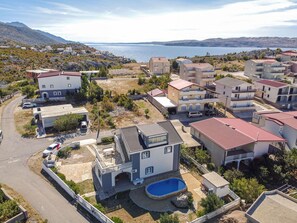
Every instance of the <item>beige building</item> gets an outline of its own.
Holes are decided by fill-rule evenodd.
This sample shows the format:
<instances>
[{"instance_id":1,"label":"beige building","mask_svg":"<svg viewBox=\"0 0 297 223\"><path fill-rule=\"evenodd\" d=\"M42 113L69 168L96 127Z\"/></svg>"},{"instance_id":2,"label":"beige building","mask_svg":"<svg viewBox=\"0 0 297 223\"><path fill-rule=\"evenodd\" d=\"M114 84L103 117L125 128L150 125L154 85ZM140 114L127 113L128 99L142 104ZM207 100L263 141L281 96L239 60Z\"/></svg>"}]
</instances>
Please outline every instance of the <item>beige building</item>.
<instances>
[{"instance_id":1,"label":"beige building","mask_svg":"<svg viewBox=\"0 0 297 223\"><path fill-rule=\"evenodd\" d=\"M253 100L255 93L256 89L255 91L254 85L244 81L233 78L227 77L224 78L217 81L216 82L216 91L219 95L219 99L221 103L225 105L228 109L234 112L237 111L241 111L254 110L255 108L254 103L253 105Z\"/></svg>"},{"instance_id":2,"label":"beige building","mask_svg":"<svg viewBox=\"0 0 297 223\"><path fill-rule=\"evenodd\" d=\"M275 106L279 108L285 108L290 109L296 106L297 104L297 85L291 85L286 83L270 80L262 80L255 82L256 94L256 96L257 96L271 103Z\"/></svg>"},{"instance_id":3,"label":"beige building","mask_svg":"<svg viewBox=\"0 0 297 223\"><path fill-rule=\"evenodd\" d=\"M255 78L255 77L259 78L268 79L283 79L286 68L282 63L277 61L274 59L259 59L255 60L250 60L246 61L245 66L244 74L249 77L251 78Z\"/></svg>"},{"instance_id":4,"label":"beige building","mask_svg":"<svg viewBox=\"0 0 297 223\"><path fill-rule=\"evenodd\" d=\"M168 93L167 97L177 106L177 112L200 111L204 110L204 108L205 104L214 103L218 102L217 94L214 92L206 89L194 83L180 79L170 82L168 86Z\"/></svg>"},{"instance_id":5,"label":"beige building","mask_svg":"<svg viewBox=\"0 0 297 223\"><path fill-rule=\"evenodd\" d=\"M167 58L163 57L152 57L149 61L149 69L152 74L160 75L163 74L170 73L170 63Z\"/></svg>"},{"instance_id":6,"label":"beige building","mask_svg":"<svg viewBox=\"0 0 297 223\"><path fill-rule=\"evenodd\" d=\"M213 66L208 63L191 63L189 64L180 64L180 77L181 79L195 83L203 87L210 86L212 86L215 80L215 76L216 74Z\"/></svg>"}]
</instances>

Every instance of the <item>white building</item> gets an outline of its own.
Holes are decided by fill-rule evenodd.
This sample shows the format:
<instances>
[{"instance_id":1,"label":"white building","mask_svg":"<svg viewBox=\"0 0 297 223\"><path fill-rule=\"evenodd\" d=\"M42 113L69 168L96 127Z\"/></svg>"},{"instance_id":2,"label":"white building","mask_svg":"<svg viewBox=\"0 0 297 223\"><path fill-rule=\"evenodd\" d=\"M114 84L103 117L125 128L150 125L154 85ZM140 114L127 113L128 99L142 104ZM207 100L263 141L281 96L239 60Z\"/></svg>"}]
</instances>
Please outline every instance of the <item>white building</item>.
<instances>
[{"instance_id":1,"label":"white building","mask_svg":"<svg viewBox=\"0 0 297 223\"><path fill-rule=\"evenodd\" d=\"M275 106L279 108L284 108L291 109L297 105L297 85L293 85L281 82L270 80L261 80L254 83L257 91L256 92L256 96L257 96L269 102Z\"/></svg>"},{"instance_id":2,"label":"white building","mask_svg":"<svg viewBox=\"0 0 297 223\"><path fill-rule=\"evenodd\" d=\"M81 73L77 72L52 71L51 72L47 72L41 73L37 76L39 89L40 93L40 96L45 99L62 98L66 96L67 94L71 94L77 92L81 87Z\"/></svg>"},{"instance_id":3,"label":"white building","mask_svg":"<svg viewBox=\"0 0 297 223\"><path fill-rule=\"evenodd\" d=\"M189 59L183 58L180 58L176 59L176 61L180 67L181 64L189 64L194 63Z\"/></svg>"},{"instance_id":4,"label":"white building","mask_svg":"<svg viewBox=\"0 0 297 223\"><path fill-rule=\"evenodd\" d=\"M225 105L228 109L234 112L237 111L241 111L254 110L255 108L254 104L253 103L253 99L256 91L253 85L247 82L233 78L227 77L225 77L215 82L216 84L216 91L219 95L219 99L221 103Z\"/></svg>"},{"instance_id":5,"label":"white building","mask_svg":"<svg viewBox=\"0 0 297 223\"><path fill-rule=\"evenodd\" d=\"M288 147L291 149L295 147L296 149L297 145L297 114L296 110L291 112L262 112L254 113L252 122L256 125L276 135L278 135L286 139Z\"/></svg>"},{"instance_id":6,"label":"white building","mask_svg":"<svg viewBox=\"0 0 297 223\"><path fill-rule=\"evenodd\" d=\"M163 57L151 57L149 61L149 69L152 74L160 75L163 74L169 74L170 72L170 63L167 58Z\"/></svg>"},{"instance_id":7,"label":"white building","mask_svg":"<svg viewBox=\"0 0 297 223\"><path fill-rule=\"evenodd\" d=\"M258 60L253 59L255 60L250 60L246 61L245 66L244 74L249 77L251 78L255 78L272 79L283 79L284 77L285 67L282 63L277 61L274 59L256 59Z\"/></svg>"},{"instance_id":8,"label":"white building","mask_svg":"<svg viewBox=\"0 0 297 223\"><path fill-rule=\"evenodd\" d=\"M229 186L229 182L227 181L221 176L220 175L213 171L214 172L205 173L207 174L202 175L202 180L203 178L202 184L207 190L207 191L215 193L217 196L221 198L227 196L230 192Z\"/></svg>"},{"instance_id":9,"label":"white building","mask_svg":"<svg viewBox=\"0 0 297 223\"><path fill-rule=\"evenodd\" d=\"M215 76L216 74L213 66L208 63L195 63L183 64L183 62L180 66L180 78L187 81L195 83L201 86L202 87L213 86L215 80Z\"/></svg>"}]
</instances>

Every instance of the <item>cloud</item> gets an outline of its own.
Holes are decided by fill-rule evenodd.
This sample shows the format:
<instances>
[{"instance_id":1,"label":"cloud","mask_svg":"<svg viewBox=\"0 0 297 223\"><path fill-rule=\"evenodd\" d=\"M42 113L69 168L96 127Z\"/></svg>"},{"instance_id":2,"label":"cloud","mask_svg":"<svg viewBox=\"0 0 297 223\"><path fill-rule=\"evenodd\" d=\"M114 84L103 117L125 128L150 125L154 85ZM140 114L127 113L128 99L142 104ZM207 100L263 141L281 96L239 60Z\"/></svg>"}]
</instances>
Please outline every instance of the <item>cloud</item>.
<instances>
[{"instance_id":1,"label":"cloud","mask_svg":"<svg viewBox=\"0 0 297 223\"><path fill-rule=\"evenodd\" d=\"M88 13L87 12L80 9L63 3L53 2L47 2L49 6L50 5L55 7L51 8L53 7L44 7L36 6L35 9L40 13L51 15L60 15L77 16L81 16L88 15Z\"/></svg>"}]
</instances>

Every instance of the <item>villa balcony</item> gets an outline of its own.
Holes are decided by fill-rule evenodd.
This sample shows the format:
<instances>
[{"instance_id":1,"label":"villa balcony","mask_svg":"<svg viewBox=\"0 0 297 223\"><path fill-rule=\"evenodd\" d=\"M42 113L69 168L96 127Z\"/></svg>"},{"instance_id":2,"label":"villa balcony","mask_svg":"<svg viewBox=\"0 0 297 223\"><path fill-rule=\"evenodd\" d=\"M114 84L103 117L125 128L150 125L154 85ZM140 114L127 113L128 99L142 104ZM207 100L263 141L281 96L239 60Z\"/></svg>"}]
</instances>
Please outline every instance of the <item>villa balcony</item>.
<instances>
[{"instance_id":1,"label":"villa balcony","mask_svg":"<svg viewBox=\"0 0 297 223\"><path fill-rule=\"evenodd\" d=\"M185 104L190 103L188 104L193 103L203 103L201 104L206 103L212 103L217 102L220 100L217 98L188 98L186 99L181 99L179 100L179 104Z\"/></svg>"},{"instance_id":2,"label":"villa balcony","mask_svg":"<svg viewBox=\"0 0 297 223\"><path fill-rule=\"evenodd\" d=\"M243 105L237 106L231 106L230 108L233 112L240 111L247 111L254 110L256 109L255 105L251 104L253 105L247 105L241 106Z\"/></svg>"},{"instance_id":3,"label":"villa balcony","mask_svg":"<svg viewBox=\"0 0 297 223\"><path fill-rule=\"evenodd\" d=\"M253 100L254 97L242 97L236 98L238 97L233 97L232 96L231 101L248 101Z\"/></svg>"},{"instance_id":4,"label":"villa balcony","mask_svg":"<svg viewBox=\"0 0 297 223\"><path fill-rule=\"evenodd\" d=\"M232 90L232 93L249 93L256 92L256 89L241 89L237 90Z\"/></svg>"},{"instance_id":5,"label":"villa balcony","mask_svg":"<svg viewBox=\"0 0 297 223\"><path fill-rule=\"evenodd\" d=\"M230 151L228 151L226 156L225 158L224 165L225 165L232 162L237 161L245 160L249 159L253 159L254 157L254 152L249 152L242 149L238 149L240 150Z\"/></svg>"},{"instance_id":6,"label":"villa balcony","mask_svg":"<svg viewBox=\"0 0 297 223\"><path fill-rule=\"evenodd\" d=\"M181 91L180 90L180 94L181 96L196 95L205 95L206 93L206 91L204 90L200 90L196 89L198 90L191 90L183 91L185 90Z\"/></svg>"}]
</instances>

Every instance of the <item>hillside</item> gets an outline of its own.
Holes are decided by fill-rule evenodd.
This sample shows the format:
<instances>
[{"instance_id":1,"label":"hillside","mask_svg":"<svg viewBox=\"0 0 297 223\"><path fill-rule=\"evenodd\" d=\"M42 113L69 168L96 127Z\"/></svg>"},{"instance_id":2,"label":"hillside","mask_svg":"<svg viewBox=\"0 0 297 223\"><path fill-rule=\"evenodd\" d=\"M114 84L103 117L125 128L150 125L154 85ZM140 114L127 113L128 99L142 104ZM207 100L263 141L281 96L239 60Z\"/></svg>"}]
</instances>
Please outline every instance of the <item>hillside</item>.
<instances>
[{"instance_id":1,"label":"hillside","mask_svg":"<svg viewBox=\"0 0 297 223\"><path fill-rule=\"evenodd\" d=\"M57 44L61 44L70 43L70 41L68 41L60 37L55 36L49 33L44 32L39 30L36 30L32 29L24 24L17 22L8 23L4 23L0 22L0 42L15 42L20 44L29 45L36 45Z\"/></svg>"},{"instance_id":2,"label":"hillside","mask_svg":"<svg viewBox=\"0 0 297 223\"><path fill-rule=\"evenodd\" d=\"M217 38L202 40L203 41L195 40L181 40L161 42L148 42L152 44L157 44L169 46L188 46L211 47L258 47L265 48L269 47L276 48L297 48L297 38L279 37L242 37L238 38L227 38L225 39L221 38Z\"/></svg>"}]
</instances>

